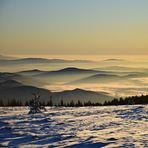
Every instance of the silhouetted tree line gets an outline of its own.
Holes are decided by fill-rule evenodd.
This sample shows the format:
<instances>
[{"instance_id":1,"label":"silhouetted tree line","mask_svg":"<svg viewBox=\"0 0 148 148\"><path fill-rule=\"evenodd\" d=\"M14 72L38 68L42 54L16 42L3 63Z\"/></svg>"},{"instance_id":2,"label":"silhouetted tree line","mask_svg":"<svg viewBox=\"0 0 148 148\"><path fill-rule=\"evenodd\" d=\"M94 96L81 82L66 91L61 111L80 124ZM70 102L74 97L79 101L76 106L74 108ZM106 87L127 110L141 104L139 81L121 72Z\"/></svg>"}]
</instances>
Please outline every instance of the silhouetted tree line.
<instances>
[{"instance_id":1,"label":"silhouetted tree line","mask_svg":"<svg viewBox=\"0 0 148 148\"><path fill-rule=\"evenodd\" d=\"M148 104L148 95L143 95L139 96L134 96L123 98L118 99L114 99L111 101L105 101L103 105L133 105L144 104Z\"/></svg>"},{"instance_id":2,"label":"silhouetted tree line","mask_svg":"<svg viewBox=\"0 0 148 148\"><path fill-rule=\"evenodd\" d=\"M23 104L21 100L14 99L10 100L9 100L6 102L3 101L3 99L0 99L0 105L1 107L6 106L23 106Z\"/></svg>"},{"instance_id":3,"label":"silhouetted tree line","mask_svg":"<svg viewBox=\"0 0 148 148\"><path fill-rule=\"evenodd\" d=\"M32 99L28 101L25 102L25 103L22 101L17 99L13 99L11 100L5 101L2 99L0 99L0 107L4 107L7 106L5 107L9 106L7 107L12 106L12 107L15 106L30 106L31 102L32 104ZM53 106L53 103L51 97L48 102L47 100L46 104L45 101L40 102L40 106Z\"/></svg>"},{"instance_id":4,"label":"silhouetted tree line","mask_svg":"<svg viewBox=\"0 0 148 148\"><path fill-rule=\"evenodd\" d=\"M65 103L67 102L64 103L62 99L61 101L57 106L61 107L59 106L69 107L77 107L90 106L102 106L102 104L100 103L92 103L91 101L85 102L84 103L79 100L75 102L73 100L69 102Z\"/></svg>"},{"instance_id":5,"label":"silhouetted tree line","mask_svg":"<svg viewBox=\"0 0 148 148\"><path fill-rule=\"evenodd\" d=\"M48 99L50 100L46 102L42 101L41 104L41 106L57 106L62 107L60 106L69 107L75 107L92 106L101 106L118 105L129 105L144 104L148 104L148 95L143 95L139 96L134 96L123 98L116 99L116 98L110 101L105 101L105 102L101 104L102 103L94 103L90 101L85 102L81 102L79 99L77 102L74 102L73 100L69 102L65 102L62 100L56 105L53 104L52 98ZM3 99L0 99L0 104L1 108L3 106L29 106L31 100L29 101L27 101L24 103L23 104L21 100L12 99L11 101L4 102Z\"/></svg>"}]
</instances>

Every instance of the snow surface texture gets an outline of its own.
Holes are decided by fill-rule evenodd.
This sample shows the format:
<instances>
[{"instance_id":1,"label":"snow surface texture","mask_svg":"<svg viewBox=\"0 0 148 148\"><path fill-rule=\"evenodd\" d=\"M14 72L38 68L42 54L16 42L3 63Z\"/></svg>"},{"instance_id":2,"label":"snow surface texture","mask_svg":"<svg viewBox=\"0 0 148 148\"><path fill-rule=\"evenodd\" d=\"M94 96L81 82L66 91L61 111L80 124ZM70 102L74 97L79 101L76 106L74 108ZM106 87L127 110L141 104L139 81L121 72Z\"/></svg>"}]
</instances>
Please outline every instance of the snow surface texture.
<instances>
[{"instance_id":1,"label":"snow surface texture","mask_svg":"<svg viewBox=\"0 0 148 148\"><path fill-rule=\"evenodd\" d=\"M148 106L146 105L144 106L141 105L137 106L123 106L101 107L92 107L70 108L47 108L47 112L44 114L28 115L28 109L24 107L6 108L0 108L0 147L49 147L54 147L81 148L85 147L86 148L97 148L102 147L109 148L122 147L139 148L148 147Z\"/></svg>"}]
</instances>

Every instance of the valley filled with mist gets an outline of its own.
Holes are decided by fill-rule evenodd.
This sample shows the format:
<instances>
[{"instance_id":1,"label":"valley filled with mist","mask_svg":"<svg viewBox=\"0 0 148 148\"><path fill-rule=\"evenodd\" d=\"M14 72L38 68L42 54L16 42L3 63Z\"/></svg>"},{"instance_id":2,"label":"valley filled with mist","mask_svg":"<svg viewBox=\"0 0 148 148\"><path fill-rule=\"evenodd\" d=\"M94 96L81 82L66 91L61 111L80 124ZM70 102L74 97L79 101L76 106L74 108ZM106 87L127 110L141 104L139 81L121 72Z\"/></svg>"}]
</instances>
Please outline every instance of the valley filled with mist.
<instances>
[{"instance_id":1,"label":"valley filled with mist","mask_svg":"<svg viewBox=\"0 0 148 148\"><path fill-rule=\"evenodd\" d=\"M17 99L26 98L30 98L33 92L40 92L42 99L47 100L51 95L56 103L61 99L67 102L68 101L75 100L98 102L102 103L102 102L110 100L114 98L147 94L148 84L148 62L146 59L140 60L136 60L128 58L124 59L118 58L99 58L91 60L89 59L55 59L28 57L30 58L19 58L0 55L0 97L7 99L12 97Z\"/></svg>"}]
</instances>

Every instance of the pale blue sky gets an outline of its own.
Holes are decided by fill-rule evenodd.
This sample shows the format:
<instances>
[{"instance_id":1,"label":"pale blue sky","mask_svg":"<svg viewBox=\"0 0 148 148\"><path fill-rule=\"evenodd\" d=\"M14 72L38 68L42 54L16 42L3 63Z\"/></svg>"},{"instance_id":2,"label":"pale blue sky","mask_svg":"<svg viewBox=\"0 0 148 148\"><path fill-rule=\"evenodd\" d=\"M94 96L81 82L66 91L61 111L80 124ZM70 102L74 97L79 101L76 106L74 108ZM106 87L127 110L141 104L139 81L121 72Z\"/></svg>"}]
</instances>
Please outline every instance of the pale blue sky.
<instances>
[{"instance_id":1,"label":"pale blue sky","mask_svg":"<svg viewBox=\"0 0 148 148\"><path fill-rule=\"evenodd\" d=\"M134 54L148 54L148 45L147 41L148 37L148 0L0 0L0 48L3 52L7 53L24 54L47 54L45 53L54 54L121 54Z\"/></svg>"}]
</instances>

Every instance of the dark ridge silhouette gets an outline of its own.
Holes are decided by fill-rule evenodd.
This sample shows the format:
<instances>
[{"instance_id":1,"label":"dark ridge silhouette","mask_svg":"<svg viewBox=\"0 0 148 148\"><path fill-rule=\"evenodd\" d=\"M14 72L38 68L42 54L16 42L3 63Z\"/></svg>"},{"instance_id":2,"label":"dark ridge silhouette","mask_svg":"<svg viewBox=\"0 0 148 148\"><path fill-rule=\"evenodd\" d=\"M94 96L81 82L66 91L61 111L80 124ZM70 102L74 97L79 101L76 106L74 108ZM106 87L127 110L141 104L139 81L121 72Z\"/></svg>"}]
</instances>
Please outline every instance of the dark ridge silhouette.
<instances>
[{"instance_id":1,"label":"dark ridge silhouette","mask_svg":"<svg viewBox=\"0 0 148 148\"><path fill-rule=\"evenodd\" d=\"M6 72L0 72L0 82L4 81L9 80L17 76L20 76L18 74Z\"/></svg>"},{"instance_id":2,"label":"dark ridge silhouette","mask_svg":"<svg viewBox=\"0 0 148 148\"><path fill-rule=\"evenodd\" d=\"M7 80L5 81L0 83L0 89L5 88L9 88L16 87L23 86L23 84L14 80Z\"/></svg>"},{"instance_id":3,"label":"dark ridge silhouette","mask_svg":"<svg viewBox=\"0 0 148 148\"><path fill-rule=\"evenodd\" d=\"M34 70L29 70L21 71L17 72L17 74L28 75L37 75L45 72L47 71L43 71L38 69L32 69Z\"/></svg>"},{"instance_id":4,"label":"dark ridge silhouette","mask_svg":"<svg viewBox=\"0 0 148 148\"><path fill-rule=\"evenodd\" d=\"M89 73L98 73L99 71L88 69L83 69L72 67L68 67L66 68L54 71L49 71L39 74L39 76L43 76L57 74L77 74L86 73L84 74Z\"/></svg>"},{"instance_id":5,"label":"dark ridge silhouette","mask_svg":"<svg viewBox=\"0 0 148 148\"><path fill-rule=\"evenodd\" d=\"M47 101L52 94L53 98L53 103L55 104L60 102L60 99L64 99L63 100L68 102L72 100L72 99L75 101L79 100L83 102L91 99L91 101L96 102L103 102L109 100L113 99L112 98L110 95L104 92L97 92L89 91L81 89L76 88L78 89L64 91L58 92L52 92L46 89L29 85L24 85L24 84L14 80L5 80L7 81L0 82L0 98L3 98L4 100L5 101L13 99L18 99L18 98L23 100L24 103L29 97L30 99L32 92L40 92L41 96L41 100L43 101Z\"/></svg>"},{"instance_id":6,"label":"dark ridge silhouette","mask_svg":"<svg viewBox=\"0 0 148 148\"><path fill-rule=\"evenodd\" d=\"M69 67L56 71L52 71L55 72L96 72L98 71L87 69L82 69L74 67Z\"/></svg>"},{"instance_id":7,"label":"dark ridge silhouette","mask_svg":"<svg viewBox=\"0 0 148 148\"><path fill-rule=\"evenodd\" d=\"M57 103L59 103L61 99L65 102L67 102L67 103L73 100L75 102L77 102L79 100L84 103L86 101L92 100L90 101L97 103L95 102L99 102L102 103L106 101L104 100L108 101L113 99L112 96L109 96L111 95L105 92L97 92L86 90L81 89L77 88L73 90L67 90L59 92L52 93L54 94L52 96L54 101L55 99Z\"/></svg>"},{"instance_id":8,"label":"dark ridge silhouette","mask_svg":"<svg viewBox=\"0 0 148 148\"><path fill-rule=\"evenodd\" d=\"M3 72L1 73L0 74L0 83L4 82L5 84L5 81L11 80L16 81L23 84L24 85L30 85L34 86L39 87L44 84L43 83L43 81L42 83L39 79L38 81L35 77L28 76L26 75L22 75L18 73L11 73Z\"/></svg>"}]
</instances>

